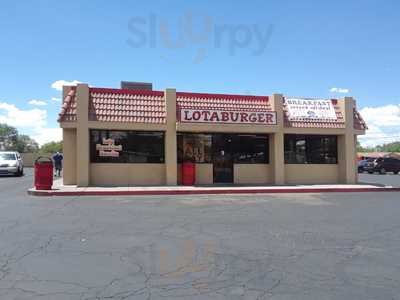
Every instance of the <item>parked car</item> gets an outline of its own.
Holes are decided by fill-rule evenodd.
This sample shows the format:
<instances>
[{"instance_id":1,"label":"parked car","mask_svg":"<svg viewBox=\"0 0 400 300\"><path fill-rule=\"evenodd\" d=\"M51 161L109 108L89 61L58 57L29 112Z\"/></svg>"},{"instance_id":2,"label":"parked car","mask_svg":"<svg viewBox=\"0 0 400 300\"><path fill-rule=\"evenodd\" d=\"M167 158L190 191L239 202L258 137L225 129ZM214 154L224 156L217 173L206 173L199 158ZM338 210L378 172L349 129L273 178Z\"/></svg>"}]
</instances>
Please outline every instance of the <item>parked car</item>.
<instances>
[{"instance_id":1,"label":"parked car","mask_svg":"<svg viewBox=\"0 0 400 300\"><path fill-rule=\"evenodd\" d=\"M12 152L8 151L8 152L1 151L0 154L0 175L9 175L22 176L24 171L23 162L21 156L18 152Z\"/></svg>"},{"instance_id":2,"label":"parked car","mask_svg":"<svg viewBox=\"0 0 400 300\"><path fill-rule=\"evenodd\" d=\"M361 160L358 162L358 173L364 173L365 171L365 166L366 166L368 162L372 162L375 159L371 158L367 158L369 159Z\"/></svg>"},{"instance_id":3,"label":"parked car","mask_svg":"<svg viewBox=\"0 0 400 300\"><path fill-rule=\"evenodd\" d=\"M365 166L364 165L364 170L371 174L375 172L379 172L381 174L386 174L386 172L392 172L397 175L400 171L400 160L395 158L390 157L386 157L384 158L377 158L370 162L367 162Z\"/></svg>"}]
</instances>

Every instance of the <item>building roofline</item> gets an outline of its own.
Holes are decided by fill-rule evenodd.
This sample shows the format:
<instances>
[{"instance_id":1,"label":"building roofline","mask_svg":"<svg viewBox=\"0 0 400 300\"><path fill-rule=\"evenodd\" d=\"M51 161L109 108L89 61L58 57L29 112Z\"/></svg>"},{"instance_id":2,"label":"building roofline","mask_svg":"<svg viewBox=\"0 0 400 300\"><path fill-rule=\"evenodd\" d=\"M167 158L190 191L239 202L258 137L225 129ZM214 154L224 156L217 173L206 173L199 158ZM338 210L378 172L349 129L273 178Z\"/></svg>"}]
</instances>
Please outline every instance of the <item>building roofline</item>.
<instances>
[{"instance_id":1,"label":"building roofline","mask_svg":"<svg viewBox=\"0 0 400 300\"><path fill-rule=\"evenodd\" d=\"M255 100L262 101L267 101L269 100L269 96L261 96L249 95L229 94L210 93L206 93L186 92L177 92L177 97L179 96L181 97L204 98L227 99L237 99L239 98L247 100L252 100L257 101Z\"/></svg>"},{"instance_id":2,"label":"building roofline","mask_svg":"<svg viewBox=\"0 0 400 300\"><path fill-rule=\"evenodd\" d=\"M145 90L136 90L122 89L106 88L94 87L90 87L89 90L94 93L103 93L120 94L124 94L143 95L161 96L165 96L163 91Z\"/></svg>"},{"instance_id":3,"label":"building roofline","mask_svg":"<svg viewBox=\"0 0 400 300\"><path fill-rule=\"evenodd\" d=\"M222 99L237 99L239 98L247 100L262 101L268 101L270 96L246 95L235 94L213 93L204 93L188 92L184 92L176 91L177 97L207 98ZM90 87L90 92L97 93L125 94L144 95L163 96L165 91L147 90L140 90L118 89L112 88L94 87Z\"/></svg>"}]
</instances>

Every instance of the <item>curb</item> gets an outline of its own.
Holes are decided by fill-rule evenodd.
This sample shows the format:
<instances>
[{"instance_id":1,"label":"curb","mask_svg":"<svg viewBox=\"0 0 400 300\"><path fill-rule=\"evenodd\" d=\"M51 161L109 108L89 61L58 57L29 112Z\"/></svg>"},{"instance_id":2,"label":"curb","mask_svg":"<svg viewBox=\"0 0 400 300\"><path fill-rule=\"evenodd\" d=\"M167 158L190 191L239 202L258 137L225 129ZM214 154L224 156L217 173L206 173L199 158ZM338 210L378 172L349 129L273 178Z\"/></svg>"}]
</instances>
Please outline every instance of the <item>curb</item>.
<instances>
[{"instance_id":1,"label":"curb","mask_svg":"<svg viewBox=\"0 0 400 300\"><path fill-rule=\"evenodd\" d=\"M167 195L203 195L240 194L268 194L291 193L347 193L363 192L361 193L370 192L400 192L400 188L384 187L382 188L311 188L285 189L287 188L271 189L223 189L215 190L211 189L195 190L153 190L131 191L62 191L52 190L46 191L28 190L28 195L39 196L134 196Z\"/></svg>"}]
</instances>

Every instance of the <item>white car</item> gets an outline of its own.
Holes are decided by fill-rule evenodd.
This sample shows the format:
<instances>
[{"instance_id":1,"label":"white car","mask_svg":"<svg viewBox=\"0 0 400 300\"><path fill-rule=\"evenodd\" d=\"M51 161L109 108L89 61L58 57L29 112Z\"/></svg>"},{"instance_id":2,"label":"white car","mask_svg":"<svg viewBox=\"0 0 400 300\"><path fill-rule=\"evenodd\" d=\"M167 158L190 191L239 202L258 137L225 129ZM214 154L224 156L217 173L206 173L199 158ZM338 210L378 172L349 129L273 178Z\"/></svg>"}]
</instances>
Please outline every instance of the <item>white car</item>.
<instances>
[{"instance_id":1,"label":"white car","mask_svg":"<svg viewBox=\"0 0 400 300\"><path fill-rule=\"evenodd\" d=\"M23 162L21 156L18 152L13 151L9 151L5 152L4 151L0 151L0 175L9 175L22 176L23 174Z\"/></svg>"}]
</instances>

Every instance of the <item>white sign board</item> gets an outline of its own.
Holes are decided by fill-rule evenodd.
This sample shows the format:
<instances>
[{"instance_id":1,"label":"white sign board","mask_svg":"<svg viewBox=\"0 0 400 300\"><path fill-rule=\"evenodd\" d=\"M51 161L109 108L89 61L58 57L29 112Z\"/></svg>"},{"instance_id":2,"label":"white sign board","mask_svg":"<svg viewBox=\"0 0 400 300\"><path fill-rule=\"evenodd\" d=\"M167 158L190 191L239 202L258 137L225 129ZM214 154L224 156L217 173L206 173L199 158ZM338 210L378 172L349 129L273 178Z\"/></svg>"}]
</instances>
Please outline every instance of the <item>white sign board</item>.
<instances>
[{"instance_id":1,"label":"white sign board","mask_svg":"<svg viewBox=\"0 0 400 300\"><path fill-rule=\"evenodd\" d=\"M235 124L245 124L268 125L277 125L276 112L272 111L239 111L219 110L197 109L186 109L182 108L180 111L180 122L199 123L212 123Z\"/></svg>"},{"instance_id":2,"label":"white sign board","mask_svg":"<svg viewBox=\"0 0 400 300\"><path fill-rule=\"evenodd\" d=\"M336 120L337 118L333 105L331 100L321 100L317 99L315 100L295 98L286 98L285 101L288 110L289 116L289 120L303 119L316 120Z\"/></svg>"}]
</instances>

